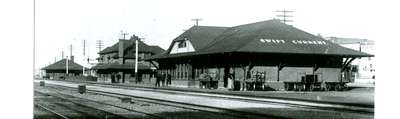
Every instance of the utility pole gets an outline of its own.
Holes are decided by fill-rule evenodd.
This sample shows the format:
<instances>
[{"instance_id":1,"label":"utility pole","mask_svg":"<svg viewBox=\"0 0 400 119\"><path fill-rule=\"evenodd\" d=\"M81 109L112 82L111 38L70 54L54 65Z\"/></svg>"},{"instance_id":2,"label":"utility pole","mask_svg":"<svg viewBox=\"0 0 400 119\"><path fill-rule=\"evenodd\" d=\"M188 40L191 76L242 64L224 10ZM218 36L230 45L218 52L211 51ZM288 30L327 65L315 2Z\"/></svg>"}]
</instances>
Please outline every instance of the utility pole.
<instances>
[{"instance_id":1,"label":"utility pole","mask_svg":"<svg viewBox=\"0 0 400 119\"><path fill-rule=\"evenodd\" d=\"M86 44L86 40L83 40L83 56L85 56L85 50Z\"/></svg>"},{"instance_id":2,"label":"utility pole","mask_svg":"<svg viewBox=\"0 0 400 119\"><path fill-rule=\"evenodd\" d=\"M67 76L69 72L68 71L68 55L66 58L66 74Z\"/></svg>"},{"instance_id":3,"label":"utility pole","mask_svg":"<svg viewBox=\"0 0 400 119\"><path fill-rule=\"evenodd\" d=\"M90 47L88 48L88 53L87 53L87 62L89 67L89 60L91 60L89 59L90 58ZM89 44L89 41L88 41L88 44ZM90 45L89 46L90 46Z\"/></svg>"},{"instance_id":4,"label":"utility pole","mask_svg":"<svg viewBox=\"0 0 400 119\"><path fill-rule=\"evenodd\" d=\"M136 81L134 82L138 82L139 77L138 76L138 40L141 38L137 38L136 40L135 38L135 75Z\"/></svg>"},{"instance_id":5,"label":"utility pole","mask_svg":"<svg viewBox=\"0 0 400 119\"><path fill-rule=\"evenodd\" d=\"M128 33L124 33L121 29L121 35L123 36L123 40L127 40L125 38L127 37L125 36L129 34Z\"/></svg>"},{"instance_id":6,"label":"utility pole","mask_svg":"<svg viewBox=\"0 0 400 119\"><path fill-rule=\"evenodd\" d=\"M99 53L100 52L103 46L103 44L102 40L97 40L97 44L96 42L97 48L99 49Z\"/></svg>"},{"instance_id":7,"label":"utility pole","mask_svg":"<svg viewBox=\"0 0 400 119\"><path fill-rule=\"evenodd\" d=\"M86 40L83 40L83 61L85 61L85 50L86 44ZM83 62L82 75L83 77L85 73L85 66Z\"/></svg>"},{"instance_id":8,"label":"utility pole","mask_svg":"<svg viewBox=\"0 0 400 119\"><path fill-rule=\"evenodd\" d=\"M70 56L72 59L73 54L72 56L72 43L70 46Z\"/></svg>"},{"instance_id":9,"label":"utility pole","mask_svg":"<svg viewBox=\"0 0 400 119\"><path fill-rule=\"evenodd\" d=\"M195 26L198 26L198 21L202 21L204 19L196 18L191 20L196 22Z\"/></svg>"},{"instance_id":10,"label":"utility pole","mask_svg":"<svg viewBox=\"0 0 400 119\"><path fill-rule=\"evenodd\" d=\"M288 15L289 13L293 13L295 11L284 10L286 9L282 10L279 10L275 12L281 13L283 14L279 14L275 16L282 18L284 18L279 20L286 24L288 22L293 22L293 20L289 20L288 18L293 17L292 15Z\"/></svg>"}]
</instances>

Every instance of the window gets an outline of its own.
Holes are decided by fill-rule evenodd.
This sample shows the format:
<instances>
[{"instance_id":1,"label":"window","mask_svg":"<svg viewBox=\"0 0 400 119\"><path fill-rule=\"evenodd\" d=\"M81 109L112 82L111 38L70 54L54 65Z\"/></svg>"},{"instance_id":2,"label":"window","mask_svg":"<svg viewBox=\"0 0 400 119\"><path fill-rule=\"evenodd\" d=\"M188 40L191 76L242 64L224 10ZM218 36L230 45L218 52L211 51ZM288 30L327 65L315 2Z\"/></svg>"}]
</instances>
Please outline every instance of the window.
<instances>
[{"instance_id":1,"label":"window","mask_svg":"<svg viewBox=\"0 0 400 119\"><path fill-rule=\"evenodd\" d=\"M188 78L188 72L186 70L185 74L185 78Z\"/></svg>"},{"instance_id":2,"label":"window","mask_svg":"<svg viewBox=\"0 0 400 119\"><path fill-rule=\"evenodd\" d=\"M184 72L180 72L181 74L181 78L184 78L183 73Z\"/></svg>"},{"instance_id":3,"label":"window","mask_svg":"<svg viewBox=\"0 0 400 119\"><path fill-rule=\"evenodd\" d=\"M178 44L178 48L185 48L186 46L186 41L180 41Z\"/></svg>"}]
</instances>

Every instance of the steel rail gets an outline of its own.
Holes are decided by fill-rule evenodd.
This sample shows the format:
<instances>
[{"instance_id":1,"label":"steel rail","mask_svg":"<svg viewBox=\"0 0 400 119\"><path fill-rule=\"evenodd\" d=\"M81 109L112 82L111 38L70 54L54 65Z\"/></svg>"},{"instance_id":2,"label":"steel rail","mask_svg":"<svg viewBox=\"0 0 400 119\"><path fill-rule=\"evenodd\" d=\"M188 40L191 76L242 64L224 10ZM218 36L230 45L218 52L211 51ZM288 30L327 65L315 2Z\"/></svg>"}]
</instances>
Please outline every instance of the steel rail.
<instances>
[{"instance_id":1,"label":"steel rail","mask_svg":"<svg viewBox=\"0 0 400 119\"><path fill-rule=\"evenodd\" d=\"M342 105L325 103L320 103L323 104L334 105L351 107L360 108L364 108L362 109L357 109L338 107L326 107L316 106L301 104L297 104L281 102L268 101L262 100L251 99L235 98L231 95L227 95L232 97L222 97L209 95L193 94L187 94L187 92L183 91L172 91L166 90L168 91L154 90L154 89L150 91L157 92L164 93L175 94L177 94L173 92L177 92L181 94L182 95L201 96L205 97L218 98L231 99L244 101L249 102L254 102L271 103L279 105L283 105L282 104L293 107L307 108L312 109L322 110L339 111L343 112L360 113L372 115L374 115L374 110L370 111L367 109L363 107L350 106L346 105ZM137 88L133 86L124 86L120 85L116 86L111 84L96 84L94 85L99 85L110 86L114 88L130 89L134 88L136 90L149 91L142 87L138 88ZM316 102L306 101L309 102L318 104L320 102ZM250 98L248 97L243 97L246 98ZM276 99L278 98L273 98ZM285 99L280 99L283 100Z\"/></svg>"},{"instance_id":2,"label":"steel rail","mask_svg":"<svg viewBox=\"0 0 400 119\"><path fill-rule=\"evenodd\" d=\"M44 106L40 104L35 103L33 104L43 109L56 115L64 119L69 119L69 118L59 113Z\"/></svg>"},{"instance_id":3,"label":"steel rail","mask_svg":"<svg viewBox=\"0 0 400 119\"><path fill-rule=\"evenodd\" d=\"M153 117L153 118L164 119L164 118L154 114L145 112L144 111L140 111L127 108L123 107L110 104L98 101L91 100L84 98L77 97L70 95L64 94L57 92L56 92L57 94L66 96L70 96L74 98L80 99L93 102L103 105L110 106L126 110L139 113L147 115ZM66 100L68 100L68 101L78 105L87 107L102 111L108 113L112 114L119 117L126 118L128 118L117 114L114 114L114 113L103 110L98 109L88 106L85 105L78 102L77 102L64 98L63 97L49 94L46 95L49 95L59 98ZM34 91L39 93L46 94L38 91ZM52 88L54 88L53 86Z\"/></svg>"},{"instance_id":4,"label":"steel rail","mask_svg":"<svg viewBox=\"0 0 400 119\"><path fill-rule=\"evenodd\" d=\"M288 119L290 118L278 116L266 114L256 113L255 112L239 111L237 110L224 108L216 107L202 105L187 103L180 102L167 100L158 99L145 97L136 96L110 92L100 91L85 89L88 91L87 92L99 94L108 96L119 97L114 95L119 95L122 97L133 97L137 99L140 99L141 101L150 100L145 102L160 104L163 105L171 106L188 109L206 112L213 113L218 113L230 116L241 118L267 118L265 117L271 118ZM75 88L66 86L62 86L62 87L67 88L74 90L78 90ZM219 110L219 111L220 112L207 110L208 109ZM180 105L186 105L184 106L178 106ZM199 109L201 108L207 108L205 109ZM173 105L175 104L180 104L178 105ZM197 107L198 108L193 108L193 107ZM165 104L168 103L170 104Z\"/></svg>"}]
</instances>

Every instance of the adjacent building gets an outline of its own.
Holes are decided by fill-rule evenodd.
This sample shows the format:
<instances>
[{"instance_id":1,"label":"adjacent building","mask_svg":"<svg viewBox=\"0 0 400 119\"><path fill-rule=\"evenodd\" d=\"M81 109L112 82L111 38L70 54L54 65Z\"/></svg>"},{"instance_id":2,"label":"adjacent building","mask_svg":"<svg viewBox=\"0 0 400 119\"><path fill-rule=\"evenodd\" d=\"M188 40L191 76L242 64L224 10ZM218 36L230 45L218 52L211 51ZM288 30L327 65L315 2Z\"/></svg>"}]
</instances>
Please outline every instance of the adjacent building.
<instances>
[{"instance_id":1,"label":"adjacent building","mask_svg":"<svg viewBox=\"0 0 400 119\"><path fill-rule=\"evenodd\" d=\"M168 49L164 53L147 58L148 61L154 61L159 64L158 71L172 76L172 80L173 85L187 87L200 87L205 74L211 77L206 80L212 80L217 82L218 87L227 88L235 88L234 82L240 82L242 89L248 80L260 80L261 83L276 89L283 89L288 82L299 82L304 80L304 77L311 75L316 78L319 82L351 82L349 67L350 63L357 58L364 57L372 57L372 55L338 45L321 37L313 35L289 25L282 23L276 19L230 27L194 26L189 29L174 39Z\"/></svg>"},{"instance_id":2,"label":"adjacent building","mask_svg":"<svg viewBox=\"0 0 400 119\"><path fill-rule=\"evenodd\" d=\"M44 73L44 77L51 79L63 79L77 77L82 77L83 75L84 70L89 70L81 65L74 62L74 56L72 56L71 59L69 59L65 58L58 61L43 68L40 70L44 70L45 74ZM67 73L68 71L68 75Z\"/></svg>"},{"instance_id":3,"label":"adjacent building","mask_svg":"<svg viewBox=\"0 0 400 119\"><path fill-rule=\"evenodd\" d=\"M374 82L375 76L375 58L371 57L366 57L362 58L358 58L356 59L351 63L354 73L353 77L355 78L355 82L370 82L370 83ZM375 54L375 42L371 40L366 39L352 38L329 37L328 37L326 39L333 42L345 47L364 52L371 54Z\"/></svg>"},{"instance_id":4,"label":"adjacent building","mask_svg":"<svg viewBox=\"0 0 400 119\"><path fill-rule=\"evenodd\" d=\"M99 63L92 68L98 77L98 81L102 82L123 83L136 82L140 82L144 79L150 79L154 74L158 65L157 63L142 60L144 59L157 54L164 52L164 50L158 46L151 46L139 40L140 39L136 36L132 36L129 40L119 39L119 41L113 45L104 49L98 53L100 55L97 59ZM134 72L135 68L135 57L136 59L135 52L135 40L138 40L138 76L137 80Z\"/></svg>"}]
</instances>

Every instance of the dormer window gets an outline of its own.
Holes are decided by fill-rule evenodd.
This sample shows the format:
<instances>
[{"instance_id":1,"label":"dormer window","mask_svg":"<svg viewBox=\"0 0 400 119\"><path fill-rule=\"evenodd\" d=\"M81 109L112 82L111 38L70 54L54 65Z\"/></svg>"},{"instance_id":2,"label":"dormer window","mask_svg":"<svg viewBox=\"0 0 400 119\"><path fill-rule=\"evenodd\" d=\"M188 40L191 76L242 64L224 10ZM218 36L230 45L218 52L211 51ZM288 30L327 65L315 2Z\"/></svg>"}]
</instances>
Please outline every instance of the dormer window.
<instances>
[{"instance_id":1,"label":"dormer window","mask_svg":"<svg viewBox=\"0 0 400 119\"><path fill-rule=\"evenodd\" d=\"M182 40L184 41L179 41L178 46L178 48L185 48L186 46L186 40Z\"/></svg>"},{"instance_id":2,"label":"dormer window","mask_svg":"<svg viewBox=\"0 0 400 119\"><path fill-rule=\"evenodd\" d=\"M170 54L181 53L187 52L191 52L195 51L189 39L190 38L185 37L181 37L175 40L177 41L174 41L173 46L170 52Z\"/></svg>"}]
</instances>

